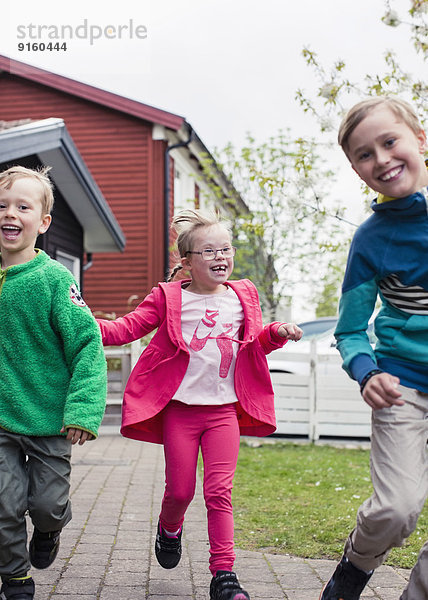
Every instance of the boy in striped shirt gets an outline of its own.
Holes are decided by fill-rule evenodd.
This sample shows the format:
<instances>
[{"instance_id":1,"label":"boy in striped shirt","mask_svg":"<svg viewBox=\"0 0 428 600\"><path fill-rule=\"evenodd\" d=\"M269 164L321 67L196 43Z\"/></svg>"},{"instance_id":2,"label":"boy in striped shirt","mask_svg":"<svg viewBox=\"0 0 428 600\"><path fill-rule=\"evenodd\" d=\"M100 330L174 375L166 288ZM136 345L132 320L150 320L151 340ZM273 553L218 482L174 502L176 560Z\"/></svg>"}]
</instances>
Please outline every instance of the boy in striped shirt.
<instances>
[{"instance_id":1,"label":"boy in striped shirt","mask_svg":"<svg viewBox=\"0 0 428 600\"><path fill-rule=\"evenodd\" d=\"M357 600L375 569L382 564L391 549L401 545L414 529L428 493L428 463L427 458L428 412L428 174L425 159L427 145L425 132L411 106L396 97L385 96L366 99L354 106L345 117L339 131L339 142L356 173L378 196L372 204L373 214L358 228L351 245L342 290L338 322L335 334L345 371L359 383L363 399L372 409L371 471L374 494L359 508L356 526L346 541L343 557L321 595L322 600ZM428 598L428 541L423 547L401 600L420 600ZM374 351L366 334L368 322L374 310L378 294L383 303L375 321L375 332L378 340Z\"/></svg>"}]
</instances>

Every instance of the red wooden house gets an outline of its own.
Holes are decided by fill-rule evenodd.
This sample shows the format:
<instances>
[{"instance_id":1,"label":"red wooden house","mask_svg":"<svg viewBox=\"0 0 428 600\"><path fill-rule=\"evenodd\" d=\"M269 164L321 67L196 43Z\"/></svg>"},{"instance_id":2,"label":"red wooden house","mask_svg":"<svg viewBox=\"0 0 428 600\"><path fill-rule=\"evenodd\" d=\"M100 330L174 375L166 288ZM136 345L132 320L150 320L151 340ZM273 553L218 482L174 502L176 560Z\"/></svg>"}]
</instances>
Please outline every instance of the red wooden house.
<instances>
[{"instance_id":1,"label":"red wooden house","mask_svg":"<svg viewBox=\"0 0 428 600\"><path fill-rule=\"evenodd\" d=\"M93 252L83 260L91 266L85 271L83 285L85 299L93 311L113 312L119 317L141 300L158 281L164 280L170 261L169 219L174 208L181 207L191 199L197 207L201 189L209 190L201 176L201 163L209 152L186 120L182 117L8 58L0 55L0 121L39 120L53 118L62 120L88 170L108 204L125 238L123 253L118 242L114 252ZM226 197L233 191L222 171L217 169L215 177ZM55 183L55 167L51 176Z\"/></svg>"}]
</instances>

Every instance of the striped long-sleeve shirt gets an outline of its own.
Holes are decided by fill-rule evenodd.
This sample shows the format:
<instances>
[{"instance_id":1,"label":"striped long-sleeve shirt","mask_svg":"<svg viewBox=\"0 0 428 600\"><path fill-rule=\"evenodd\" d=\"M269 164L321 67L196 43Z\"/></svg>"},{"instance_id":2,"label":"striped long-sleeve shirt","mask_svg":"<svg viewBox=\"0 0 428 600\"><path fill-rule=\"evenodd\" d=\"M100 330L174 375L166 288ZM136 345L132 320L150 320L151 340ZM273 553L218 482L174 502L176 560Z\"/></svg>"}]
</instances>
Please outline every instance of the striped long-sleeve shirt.
<instances>
[{"instance_id":1,"label":"striped long-sleeve shirt","mask_svg":"<svg viewBox=\"0 0 428 600\"><path fill-rule=\"evenodd\" d=\"M405 198L371 203L374 213L358 228L351 245L342 290L338 325L335 333L343 360L343 366L349 375L360 382L369 371L377 367L398 377L403 385L428 392L428 192L424 189ZM373 312L378 294L383 302L375 321L375 331L378 341L374 351L371 347L366 334L367 324Z\"/></svg>"}]
</instances>

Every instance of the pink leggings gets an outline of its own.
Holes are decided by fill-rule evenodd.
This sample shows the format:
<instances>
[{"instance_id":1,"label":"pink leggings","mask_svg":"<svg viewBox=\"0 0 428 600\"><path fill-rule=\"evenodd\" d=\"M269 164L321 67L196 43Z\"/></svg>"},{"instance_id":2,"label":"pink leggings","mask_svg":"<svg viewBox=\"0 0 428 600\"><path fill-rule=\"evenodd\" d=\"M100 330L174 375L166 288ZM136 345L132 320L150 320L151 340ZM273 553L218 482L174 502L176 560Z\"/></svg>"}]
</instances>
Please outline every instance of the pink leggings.
<instances>
[{"instance_id":1,"label":"pink leggings","mask_svg":"<svg viewBox=\"0 0 428 600\"><path fill-rule=\"evenodd\" d=\"M204 469L203 488L208 520L208 532L210 544L210 570L213 575L219 570L232 570L235 558L233 537L234 533L233 512L231 500L232 484L237 462L239 447L239 429L235 405L231 404L216 406L191 406L172 400L164 410L163 421L164 448L166 468L166 483L160 516L161 525L168 531L176 531L183 523L186 510L194 496L196 484L196 474L199 446L201 447Z\"/></svg>"}]
</instances>

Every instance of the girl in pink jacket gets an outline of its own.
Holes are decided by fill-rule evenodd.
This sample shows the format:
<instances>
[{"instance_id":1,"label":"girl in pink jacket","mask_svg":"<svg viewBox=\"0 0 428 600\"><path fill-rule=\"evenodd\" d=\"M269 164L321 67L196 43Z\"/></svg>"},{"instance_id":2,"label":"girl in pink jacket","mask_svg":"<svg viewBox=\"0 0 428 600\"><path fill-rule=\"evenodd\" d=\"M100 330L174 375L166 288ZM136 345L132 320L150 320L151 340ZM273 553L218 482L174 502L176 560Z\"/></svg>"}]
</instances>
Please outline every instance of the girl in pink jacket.
<instances>
[{"instance_id":1,"label":"girl in pink jacket","mask_svg":"<svg viewBox=\"0 0 428 600\"><path fill-rule=\"evenodd\" d=\"M178 234L177 244L181 259L172 276L181 268L190 272L191 279L158 284L133 312L114 321L98 320L105 345L123 345L158 330L140 357L129 378L124 395L121 432L125 437L164 444L166 483L156 536L155 551L158 562L166 569L175 567L180 560L182 527L186 510L194 496L198 453L201 447L204 466L204 497L207 509L210 547L211 600L249 600L249 595L241 587L234 572L233 513L231 501L232 484L238 456L240 434L262 436L275 432L273 392L265 354L283 346L288 339L301 339L302 331L294 324L272 323L263 327L257 290L249 280L227 281L233 270L234 249L228 227L216 217L190 210L179 213L173 220L173 227Z\"/></svg>"}]
</instances>

